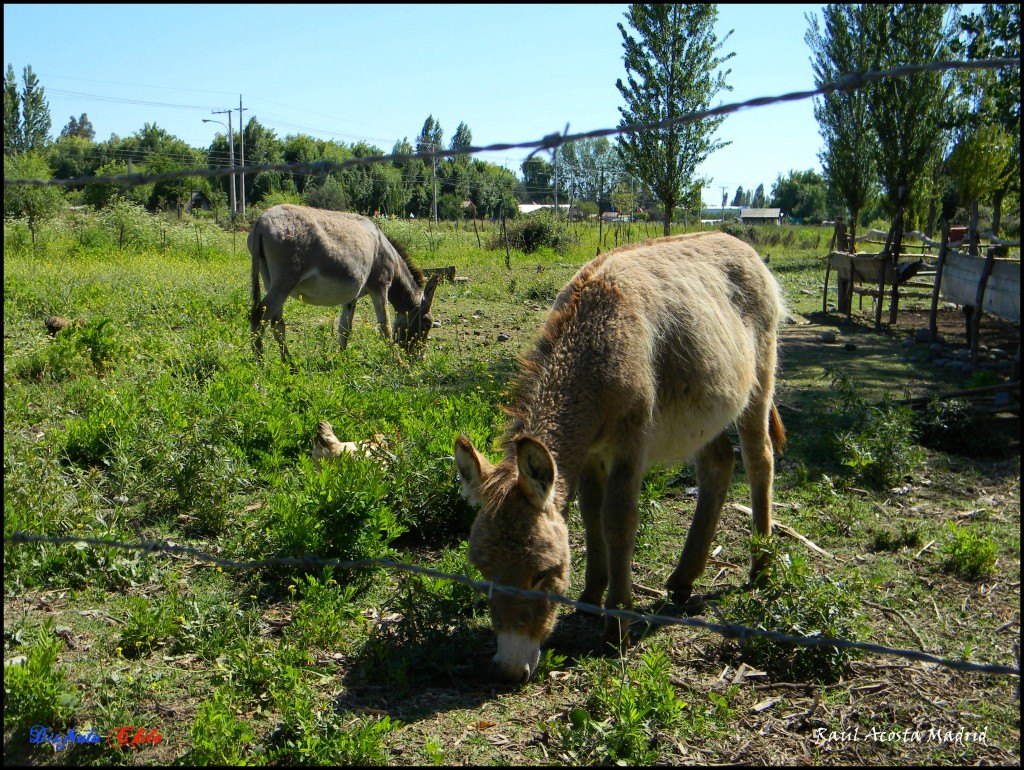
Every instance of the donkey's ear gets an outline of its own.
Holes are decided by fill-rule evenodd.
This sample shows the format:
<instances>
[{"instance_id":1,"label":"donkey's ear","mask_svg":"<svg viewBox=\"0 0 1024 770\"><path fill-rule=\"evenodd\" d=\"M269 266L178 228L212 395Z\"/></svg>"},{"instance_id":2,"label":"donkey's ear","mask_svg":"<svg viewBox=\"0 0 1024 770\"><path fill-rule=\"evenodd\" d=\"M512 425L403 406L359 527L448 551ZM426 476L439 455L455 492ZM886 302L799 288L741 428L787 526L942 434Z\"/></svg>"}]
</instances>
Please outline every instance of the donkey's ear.
<instances>
[{"instance_id":1,"label":"donkey's ear","mask_svg":"<svg viewBox=\"0 0 1024 770\"><path fill-rule=\"evenodd\" d=\"M544 510L553 502L556 476L556 470L553 458L544 444L532 438L524 437L517 442L517 464L519 473L517 483L521 491L530 503L538 510Z\"/></svg>"},{"instance_id":2,"label":"donkey's ear","mask_svg":"<svg viewBox=\"0 0 1024 770\"><path fill-rule=\"evenodd\" d=\"M468 438L463 434L456 439L454 450L454 456L462 487L462 496L472 504L480 505L479 491L485 476L493 469L493 465L484 457L477 452Z\"/></svg>"},{"instance_id":3,"label":"donkey's ear","mask_svg":"<svg viewBox=\"0 0 1024 770\"><path fill-rule=\"evenodd\" d=\"M424 287L423 296L420 305L420 312L424 314L428 312L431 306L434 293L438 283L439 278L439 274L434 274L428 281Z\"/></svg>"}]
</instances>

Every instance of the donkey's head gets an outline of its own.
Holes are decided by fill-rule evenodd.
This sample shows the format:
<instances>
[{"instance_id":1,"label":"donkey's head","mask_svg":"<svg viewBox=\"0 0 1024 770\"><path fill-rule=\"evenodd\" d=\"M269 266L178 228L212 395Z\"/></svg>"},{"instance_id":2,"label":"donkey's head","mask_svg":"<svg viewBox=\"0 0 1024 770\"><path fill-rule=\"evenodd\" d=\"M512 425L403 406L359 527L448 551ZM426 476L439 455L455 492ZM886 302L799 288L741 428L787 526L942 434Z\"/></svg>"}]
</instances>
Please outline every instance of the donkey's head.
<instances>
[{"instance_id":1,"label":"donkey's head","mask_svg":"<svg viewBox=\"0 0 1024 770\"><path fill-rule=\"evenodd\" d=\"M393 326L392 337L406 352L416 352L424 346L433 322L430 310L439 275L433 275L425 286L419 305L408 312L398 312Z\"/></svg>"},{"instance_id":2,"label":"donkey's head","mask_svg":"<svg viewBox=\"0 0 1024 770\"><path fill-rule=\"evenodd\" d=\"M556 466L548 449L536 439L524 437L515 442L508 457L496 467L477 452L466 436L460 436L455 443L455 457L464 495L470 502L481 506L469 536L469 559L487 579L495 584L550 593L564 593L569 586L570 554L567 527L556 502ZM525 682L536 669L540 656L540 646L550 633L556 618L556 604L549 600L494 592L491 599L492 624L497 636L498 650L493 667L501 678L517 683Z\"/></svg>"}]
</instances>

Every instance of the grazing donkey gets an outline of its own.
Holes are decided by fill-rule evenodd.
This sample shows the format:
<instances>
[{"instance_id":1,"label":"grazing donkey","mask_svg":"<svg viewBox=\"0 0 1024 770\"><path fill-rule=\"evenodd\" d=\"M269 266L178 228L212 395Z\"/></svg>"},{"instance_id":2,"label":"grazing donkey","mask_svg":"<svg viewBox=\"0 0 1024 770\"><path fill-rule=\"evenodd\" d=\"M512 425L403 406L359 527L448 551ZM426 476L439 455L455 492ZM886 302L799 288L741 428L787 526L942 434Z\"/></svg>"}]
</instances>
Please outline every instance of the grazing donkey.
<instances>
[{"instance_id":1,"label":"grazing donkey","mask_svg":"<svg viewBox=\"0 0 1024 770\"><path fill-rule=\"evenodd\" d=\"M566 517L569 502L577 496L585 529L586 567L581 602L604 604L605 608L632 608L631 561L638 522L638 501L644 472L651 464L695 458L699 491L693 522L678 564L666 583L675 602L685 603L703 570L733 473L734 457L727 430L735 423L752 494L753 529L770 535L774 448L781 451L786 437L773 401L777 325L783 310L779 286L754 250L738 238L709 231L619 247L583 266L558 296L533 352L523 360L505 439L505 458L495 466L476 450L465 435L459 436L453 450L465 497L481 507L470 532L468 556L489 581L524 589L564 594L569 582L570 552ZM526 681L538 665L541 645L555 624L555 602L497 593L491 599L492 623L497 635L496 671L506 680ZM619 646L628 640L628 622L607 617L604 639ZM766 565L755 554L750 575L755 578Z\"/></svg>"},{"instance_id":2,"label":"grazing donkey","mask_svg":"<svg viewBox=\"0 0 1024 770\"><path fill-rule=\"evenodd\" d=\"M410 263L403 250L388 238L370 218L355 214L283 204L271 207L256 220L246 242L252 257L252 307L250 322L253 348L258 358L262 358L262 335L264 322L269 322L280 347L282 360L289 361L282 310L288 295L321 307L343 305L337 328L341 349L346 347L351 331L356 301L367 293L371 296L381 333L387 339L393 339L388 321L387 302L395 307L394 339L406 350L415 350L424 344L432 323L430 308L437 281L436 276L422 289L422 273ZM260 275L268 292L260 299Z\"/></svg>"}]
</instances>

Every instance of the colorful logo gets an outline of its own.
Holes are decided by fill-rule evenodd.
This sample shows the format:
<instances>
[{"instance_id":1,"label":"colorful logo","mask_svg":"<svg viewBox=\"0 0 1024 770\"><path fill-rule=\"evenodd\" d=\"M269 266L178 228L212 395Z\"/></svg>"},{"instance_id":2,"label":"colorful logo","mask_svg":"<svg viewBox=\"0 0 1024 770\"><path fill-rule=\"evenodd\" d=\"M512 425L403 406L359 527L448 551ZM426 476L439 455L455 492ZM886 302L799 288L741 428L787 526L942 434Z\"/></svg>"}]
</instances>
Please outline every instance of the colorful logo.
<instances>
[{"instance_id":1,"label":"colorful logo","mask_svg":"<svg viewBox=\"0 0 1024 770\"><path fill-rule=\"evenodd\" d=\"M87 733L80 733L73 729L65 733L59 733L41 725L35 725L30 728L29 735L29 742L33 744L48 743L53 745L56 751L60 751L72 744L95 744L100 742L101 736L92 729Z\"/></svg>"},{"instance_id":2,"label":"colorful logo","mask_svg":"<svg viewBox=\"0 0 1024 770\"><path fill-rule=\"evenodd\" d=\"M136 748L149 744L155 745L161 741L162 737L156 728L147 733L145 728L129 725L119 728L114 728L108 733L107 740L109 746L115 748L131 747Z\"/></svg>"}]
</instances>

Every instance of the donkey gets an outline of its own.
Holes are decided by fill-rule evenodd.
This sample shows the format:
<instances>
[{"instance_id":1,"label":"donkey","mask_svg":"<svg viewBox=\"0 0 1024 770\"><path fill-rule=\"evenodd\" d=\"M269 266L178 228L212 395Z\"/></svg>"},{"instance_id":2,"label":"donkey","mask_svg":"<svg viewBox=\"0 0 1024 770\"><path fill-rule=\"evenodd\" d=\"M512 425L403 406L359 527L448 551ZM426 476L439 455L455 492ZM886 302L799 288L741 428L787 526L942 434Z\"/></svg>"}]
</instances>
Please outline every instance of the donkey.
<instances>
[{"instance_id":1,"label":"donkey","mask_svg":"<svg viewBox=\"0 0 1024 770\"><path fill-rule=\"evenodd\" d=\"M262 360L262 335L264 322L269 322L280 348L283 361L291 360L285 342L285 325L281 314L288 295L318 306L342 306L338 327L339 346L345 350L351 331L356 301L367 293L371 296L381 333L388 340L393 339L388 319L387 302L395 308L394 339L407 351L417 350L424 344L432 324L430 309L437 282L436 275L422 288L423 274L410 263L403 249L388 238L370 218L355 214L283 204L271 207L258 218L248 236L247 244L252 257L252 308L250 316L250 331L254 353ZM260 275L268 292L260 299Z\"/></svg>"},{"instance_id":2,"label":"donkey","mask_svg":"<svg viewBox=\"0 0 1024 770\"><path fill-rule=\"evenodd\" d=\"M505 458L495 465L477 451L465 435L458 436L453 450L464 497L480 508L470 531L468 557L489 581L522 589L564 594L571 570L566 508L576 496L585 529L586 565L581 602L604 604L605 608L632 609L631 561L638 522L638 503L644 471L652 464L695 459L699 490L693 522L677 565L666 585L675 602L685 603L703 570L733 473L734 455L727 428L735 424L751 489L754 531L770 535L774 450L782 451L786 436L773 401L777 325L784 309L778 284L752 247L727 234L709 231L621 246L584 265L560 292L532 353L522 360L504 441ZM556 604L544 599L496 594L491 599L492 624L497 636L496 674L509 681L526 682L537 667L541 645L555 624ZM628 641L628 622L606 616L604 640L620 647ZM764 557L754 552L751 580L765 568Z\"/></svg>"}]
</instances>

